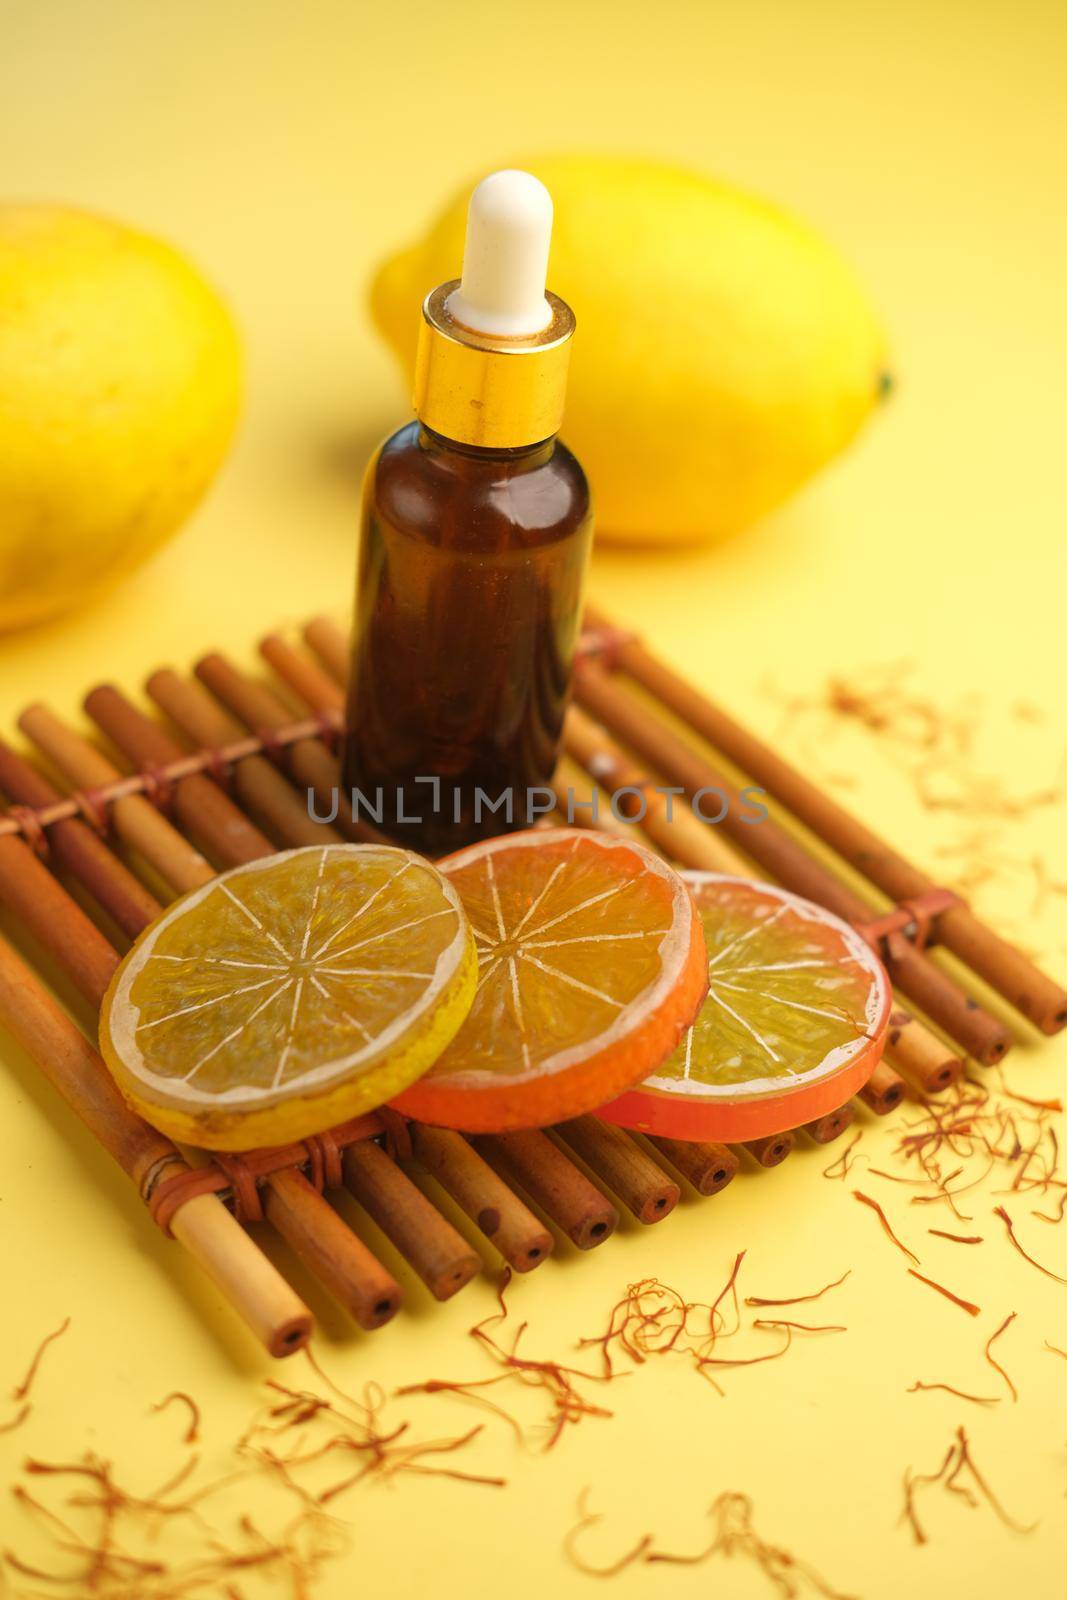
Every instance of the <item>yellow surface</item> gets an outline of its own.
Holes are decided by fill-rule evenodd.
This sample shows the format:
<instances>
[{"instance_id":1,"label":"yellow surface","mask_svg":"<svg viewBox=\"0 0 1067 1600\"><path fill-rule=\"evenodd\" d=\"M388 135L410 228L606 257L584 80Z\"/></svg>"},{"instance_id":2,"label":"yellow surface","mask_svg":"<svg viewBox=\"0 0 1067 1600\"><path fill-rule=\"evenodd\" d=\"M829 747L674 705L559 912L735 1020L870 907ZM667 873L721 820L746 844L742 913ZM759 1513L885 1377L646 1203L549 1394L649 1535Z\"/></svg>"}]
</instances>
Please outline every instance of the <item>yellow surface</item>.
<instances>
[{"instance_id":1,"label":"yellow surface","mask_svg":"<svg viewBox=\"0 0 1067 1600\"><path fill-rule=\"evenodd\" d=\"M870 662L914 659L919 682L949 699L979 689L1001 707L1022 696L1053 712L1043 729L1006 728L988 765L1009 774L1037 748L1048 780L1063 747L1062 407L1067 239L1058 183L1064 126L1062 18L1051 4L706 3L491 5L5 3L0 163L5 191L93 204L174 239L230 294L248 342L249 408L236 455L188 532L110 598L73 619L0 644L3 728L31 697L69 713L95 677L135 685L149 669L217 643L246 656L260 630L348 603L360 469L372 442L404 413L405 398L360 300L365 276L458 181L537 145L645 149L695 162L774 195L827 229L865 273L893 331L900 392L857 449L779 516L725 548L705 553L597 555L595 594L757 725L777 726L766 679L800 690ZM828 1158L806 1149L774 1174L744 1175L720 1198L645 1232L633 1226L587 1259L567 1250L513 1290L536 1353L560 1357L601 1324L626 1282L654 1273L696 1299L718 1288L737 1249L748 1248L749 1293L790 1294L854 1269L835 1306L849 1333L797 1345L786 1360L733 1375L721 1400L688 1371L650 1364L610 1390L613 1421L586 1420L548 1460L522 1453L494 1426L467 1462L510 1478L505 1490L416 1478L355 1491L341 1506L354 1527L355 1552L324 1575L317 1594L580 1596L595 1589L560 1554L583 1485L611 1518L588 1553L607 1559L647 1526L674 1549L702 1542L705 1505L723 1488L750 1492L761 1532L815 1563L839 1591L871 1597L1018 1594L1051 1600L1063 1595L1066 1364L1041 1347L1067 1344L1067 1291L1008 1254L980 1197L980 1250L922 1238L925 1268L984 1305L975 1323L912 1279L868 1212L819 1175ZM9 1047L0 1131L0 1278L6 1289L1 1381L14 1383L38 1338L69 1313L73 1324L42 1370L36 1411L21 1432L0 1436L4 1479L26 1452L66 1456L91 1446L148 1483L166 1475L175 1421L148 1415L150 1402L182 1387L202 1401L212 1461L246 1421L269 1365L190 1267L156 1235L126 1185ZM411 1309L383 1332L358 1337L309 1285L330 1369L353 1386L486 1372L464 1330L491 1306L488 1279L441 1309L405 1274ZM949 1497L930 1502L930 1545L917 1550L898 1521L903 1468L934 1469L959 1421L1011 1510L1041 1527L1026 1537ZM760 1573L740 1563L635 1570L613 1580L618 1596L771 1593ZM1009 1309L1020 1314L1002 1350L1021 1397L988 1412L941 1395L904 1395L917 1376L986 1388L980 1345ZM939 837L878 767L856 778L868 812L922 857ZM1031 886L1020 876L1005 908L1063 974L1067 923L1062 898L1030 928ZM1028 1093L1054 1093L1066 1050L1026 1040L1011 1059L1011 1080ZM1045 849L1064 880L1061 806L1011 836L1016 854ZM443 1396L418 1414L440 1433L462 1430L475 1414ZM1029 1223L1031 1246L1067 1275L1064 1231ZM2 1497L2 1543L27 1543L25 1518ZM910 1235L918 1230L903 1192L886 1183L878 1192Z\"/></svg>"}]
</instances>

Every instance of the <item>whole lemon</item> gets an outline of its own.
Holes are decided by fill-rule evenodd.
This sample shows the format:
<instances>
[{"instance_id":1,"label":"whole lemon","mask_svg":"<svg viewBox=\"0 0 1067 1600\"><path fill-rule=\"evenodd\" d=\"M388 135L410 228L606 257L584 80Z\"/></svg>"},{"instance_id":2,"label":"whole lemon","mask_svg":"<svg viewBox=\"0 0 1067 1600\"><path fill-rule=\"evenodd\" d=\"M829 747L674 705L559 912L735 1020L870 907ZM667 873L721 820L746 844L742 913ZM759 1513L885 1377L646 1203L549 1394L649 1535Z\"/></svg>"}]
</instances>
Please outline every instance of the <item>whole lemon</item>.
<instances>
[{"instance_id":1,"label":"whole lemon","mask_svg":"<svg viewBox=\"0 0 1067 1600\"><path fill-rule=\"evenodd\" d=\"M0 206L0 629L24 625L78 604L145 558L175 531L204 492L223 458L235 425L239 394L239 348L233 323L221 300L182 256L159 240L98 216L56 206Z\"/></svg>"},{"instance_id":2,"label":"whole lemon","mask_svg":"<svg viewBox=\"0 0 1067 1600\"><path fill-rule=\"evenodd\" d=\"M643 541L715 539L741 529L777 505L849 442L887 389L884 335L860 283L836 250L815 232L770 203L698 174L649 160L572 154L519 162L546 183L556 206L549 284L571 304L578 318L563 435L587 468L596 495L598 526L607 535ZM438 283L460 275L469 189L464 189L418 244L384 264L371 287L372 311L382 332L412 371L421 298Z\"/></svg>"}]
</instances>

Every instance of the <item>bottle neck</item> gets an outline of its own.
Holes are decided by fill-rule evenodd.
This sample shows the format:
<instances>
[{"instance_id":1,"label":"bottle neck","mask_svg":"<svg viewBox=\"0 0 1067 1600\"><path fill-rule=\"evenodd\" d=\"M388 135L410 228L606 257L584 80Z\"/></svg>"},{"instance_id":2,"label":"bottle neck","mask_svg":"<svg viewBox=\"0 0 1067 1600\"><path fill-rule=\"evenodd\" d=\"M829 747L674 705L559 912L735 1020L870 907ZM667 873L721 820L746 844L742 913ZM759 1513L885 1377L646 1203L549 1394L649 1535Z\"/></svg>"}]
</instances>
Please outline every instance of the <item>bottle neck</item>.
<instances>
[{"instance_id":1,"label":"bottle neck","mask_svg":"<svg viewBox=\"0 0 1067 1600\"><path fill-rule=\"evenodd\" d=\"M551 456L555 447L556 435L526 446L492 448L454 440L436 432L419 421L419 447L431 454L451 454L478 461L497 461L503 466L527 470L544 464Z\"/></svg>"}]
</instances>

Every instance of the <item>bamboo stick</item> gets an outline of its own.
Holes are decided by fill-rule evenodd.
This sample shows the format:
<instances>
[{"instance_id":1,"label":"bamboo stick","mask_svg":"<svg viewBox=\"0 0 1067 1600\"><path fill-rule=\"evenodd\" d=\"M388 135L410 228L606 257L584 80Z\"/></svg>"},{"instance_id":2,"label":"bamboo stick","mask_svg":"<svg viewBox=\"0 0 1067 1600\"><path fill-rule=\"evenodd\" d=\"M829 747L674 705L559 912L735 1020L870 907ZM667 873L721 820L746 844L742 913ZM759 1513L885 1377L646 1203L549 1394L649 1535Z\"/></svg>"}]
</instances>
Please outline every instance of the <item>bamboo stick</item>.
<instances>
[{"instance_id":1,"label":"bamboo stick","mask_svg":"<svg viewBox=\"0 0 1067 1600\"><path fill-rule=\"evenodd\" d=\"M759 1139L744 1142L742 1146L761 1167L770 1168L777 1166L791 1154L795 1144L795 1135L791 1130Z\"/></svg>"},{"instance_id":2,"label":"bamboo stick","mask_svg":"<svg viewBox=\"0 0 1067 1600\"><path fill-rule=\"evenodd\" d=\"M896 902L909 901L938 887L933 879L889 845L877 833L820 790L778 754L653 655L636 639L623 639L617 649L618 665L758 783L856 870ZM1039 969L1031 960L981 921L964 904L940 912L935 919L936 939L1045 1033L1055 1033L1067 1025L1067 992Z\"/></svg>"},{"instance_id":3,"label":"bamboo stick","mask_svg":"<svg viewBox=\"0 0 1067 1600\"><path fill-rule=\"evenodd\" d=\"M188 1170L172 1143L128 1108L96 1051L5 941L0 940L0 1020L147 1200L155 1182ZM286 1355L306 1344L313 1325L311 1313L215 1195L200 1195L186 1201L173 1215L170 1232L207 1273L241 1317L274 1356Z\"/></svg>"},{"instance_id":4,"label":"bamboo stick","mask_svg":"<svg viewBox=\"0 0 1067 1600\"><path fill-rule=\"evenodd\" d=\"M73 818L52 824L48 833L48 843L58 862L75 875L102 908L130 938L163 909L140 881L108 851L106 845L87 823ZM0 740L0 786L16 803L30 807L42 807L60 798L54 787Z\"/></svg>"},{"instance_id":5,"label":"bamboo stick","mask_svg":"<svg viewBox=\"0 0 1067 1600\"><path fill-rule=\"evenodd\" d=\"M734 848L693 814L683 796L668 796L657 790L648 775L625 756L596 723L576 706L567 712L564 729L564 748L601 787L615 794L617 810L640 826L641 830L672 860L691 868L747 877L752 876L750 868Z\"/></svg>"},{"instance_id":6,"label":"bamboo stick","mask_svg":"<svg viewBox=\"0 0 1067 1600\"><path fill-rule=\"evenodd\" d=\"M850 1104L846 1104L804 1125L804 1132L817 1144L827 1144L838 1138L854 1121L854 1112Z\"/></svg>"},{"instance_id":7,"label":"bamboo stick","mask_svg":"<svg viewBox=\"0 0 1067 1600\"><path fill-rule=\"evenodd\" d=\"M344 630L328 617L321 616L313 619L305 627L304 638L335 681L342 686L346 683L348 674L349 648L347 635Z\"/></svg>"},{"instance_id":8,"label":"bamboo stick","mask_svg":"<svg viewBox=\"0 0 1067 1600\"><path fill-rule=\"evenodd\" d=\"M295 781L313 793L319 815L332 815L336 804L335 824L346 837L361 842L378 837L372 827L355 819L343 790L340 763L321 740L309 738L297 741L288 747L285 757L288 770ZM201 659L195 666L196 677L210 690L250 729L271 731L284 726L292 720L290 711L271 689L240 672L220 654L212 653Z\"/></svg>"},{"instance_id":9,"label":"bamboo stick","mask_svg":"<svg viewBox=\"0 0 1067 1600\"><path fill-rule=\"evenodd\" d=\"M575 694L581 705L653 766L684 787L691 797L706 789L717 789L730 803L720 826L756 861L789 888L821 904L851 923L862 924L872 919L872 909L804 850L795 838L770 819L747 825L740 817L745 805L731 783L670 729L651 718L637 700L593 663L586 663L576 675ZM1011 1043L1010 1033L899 934L884 940L886 962L895 983L962 1047L987 1065L1002 1058Z\"/></svg>"},{"instance_id":10,"label":"bamboo stick","mask_svg":"<svg viewBox=\"0 0 1067 1600\"><path fill-rule=\"evenodd\" d=\"M110 807L111 824L117 836L148 863L171 888L182 890L202 884L215 875L211 865L163 816L157 808L141 795L126 795L114 801ZM121 779L121 773L95 746L66 726L42 704L34 704L20 715L17 726L75 787L90 791Z\"/></svg>"},{"instance_id":11,"label":"bamboo stick","mask_svg":"<svg viewBox=\"0 0 1067 1600\"><path fill-rule=\"evenodd\" d=\"M551 782L556 795L556 811L545 820L552 826L577 826L609 833L619 838L642 841L641 831L636 822L617 818L595 784L572 757L565 750L561 754ZM592 808L596 804L595 817Z\"/></svg>"},{"instance_id":12,"label":"bamboo stick","mask_svg":"<svg viewBox=\"0 0 1067 1600\"><path fill-rule=\"evenodd\" d=\"M285 848L342 842L342 835L330 825L316 821L309 815L305 796L299 794L273 763L262 755L251 755L235 762L232 779L234 796ZM170 669L160 669L147 678L146 689L150 697L191 740L201 747L218 749L241 738L245 730L196 679L184 679Z\"/></svg>"},{"instance_id":13,"label":"bamboo stick","mask_svg":"<svg viewBox=\"0 0 1067 1600\"><path fill-rule=\"evenodd\" d=\"M554 1237L463 1137L452 1130L413 1123L409 1129L416 1158L499 1251L513 1269L522 1273L534 1269L553 1252Z\"/></svg>"},{"instance_id":14,"label":"bamboo stick","mask_svg":"<svg viewBox=\"0 0 1067 1600\"><path fill-rule=\"evenodd\" d=\"M80 994L93 999L104 994L114 969L115 954L110 944L80 906L70 897L25 842L14 836L0 836L0 900L29 932L36 943L53 958Z\"/></svg>"},{"instance_id":15,"label":"bamboo stick","mask_svg":"<svg viewBox=\"0 0 1067 1600\"><path fill-rule=\"evenodd\" d=\"M292 687L303 702L320 712L343 709L345 696L337 682L305 654L297 650L279 633L271 633L260 642L261 653L282 679Z\"/></svg>"},{"instance_id":16,"label":"bamboo stick","mask_svg":"<svg viewBox=\"0 0 1067 1600\"><path fill-rule=\"evenodd\" d=\"M212 779L202 774L190 774L173 785L173 812L180 826L205 845L206 853L221 867L237 866L274 852L272 842L244 816ZM84 703L87 713L129 759L138 765L161 766L182 756L183 750L166 732L136 707L113 685L100 685L87 695Z\"/></svg>"},{"instance_id":17,"label":"bamboo stick","mask_svg":"<svg viewBox=\"0 0 1067 1600\"><path fill-rule=\"evenodd\" d=\"M588 1115L555 1125L552 1131L568 1145L623 1203L637 1220L646 1225L660 1221L674 1209L680 1197L680 1189L625 1131Z\"/></svg>"},{"instance_id":18,"label":"bamboo stick","mask_svg":"<svg viewBox=\"0 0 1067 1600\"><path fill-rule=\"evenodd\" d=\"M348 1146L342 1157L345 1185L402 1254L438 1300L448 1299L468 1282L481 1268L481 1259L398 1166L370 1139Z\"/></svg>"},{"instance_id":19,"label":"bamboo stick","mask_svg":"<svg viewBox=\"0 0 1067 1600\"><path fill-rule=\"evenodd\" d=\"M618 1212L610 1202L542 1131L527 1130L500 1135L484 1135L474 1139L475 1147L495 1166L500 1166L515 1179L533 1201L580 1249L587 1250L601 1244L614 1232L618 1222Z\"/></svg>"},{"instance_id":20,"label":"bamboo stick","mask_svg":"<svg viewBox=\"0 0 1067 1600\"><path fill-rule=\"evenodd\" d=\"M711 1142L690 1142L649 1135L649 1142L686 1180L701 1196L708 1197L718 1193L733 1180L740 1166L739 1158L728 1146Z\"/></svg>"},{"instance_id":21,"label":"bamboo stick","mask_svg":"<svg viewBox=\"0 0 1067 1600\"><path fill-rule=\"evenodd\" d=\"M265 1188L263 1207L266 1218L289 1243L305 1264L362 1328L372 1331L392 1319L402 1302L401 1286L300 1171L293 1169L273 1175Z\"/></svg>"},{"instance_id":22,"label":"bamboo stick","mask_svg":"<svg viewBox=\"0 0 1067 1600\"><path fill-rule=\"evenodd\" d=\"M859 1092L859 1096L869 1108L878 1115L886 1115L900 1103L905 1094L905 1087L898 1076L889 1069L885 1062L879 1062L866 1085Z\"/></svg>"},{"instance_id":23,"label":"bamboo stick","mask_svg":"<svg viewBox=\"0 0 1067 1600\"><path fill-rule=\"evenodd\" d=\"M886 1046L888 1060L897 1066L908 1081L925 1094L941 1094L963 1076L964 1060L951 1051L937 1035L916 1017L896 1003L891 1014Z\"/></svg>"}]
</instances>

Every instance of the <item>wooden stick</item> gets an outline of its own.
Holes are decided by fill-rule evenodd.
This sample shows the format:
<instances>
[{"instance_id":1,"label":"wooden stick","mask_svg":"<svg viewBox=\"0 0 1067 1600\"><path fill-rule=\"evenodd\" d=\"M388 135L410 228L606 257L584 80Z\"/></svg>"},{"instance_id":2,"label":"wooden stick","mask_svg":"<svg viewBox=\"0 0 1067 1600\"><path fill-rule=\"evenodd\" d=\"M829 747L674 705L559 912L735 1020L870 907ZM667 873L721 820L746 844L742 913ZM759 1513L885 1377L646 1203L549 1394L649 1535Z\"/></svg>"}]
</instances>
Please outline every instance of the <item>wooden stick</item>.
<instances>
[{"instance_id":1,"label":"wooden stick","mask_svg":"<svg viewBox=\"0 0 1067 1600\"><path fill-rule=\"evenodd\" d=\"M554 1237L463 1137L451 1130L411 1122L409 1129L416 1158L493 1244L516 1271L527 1273L549 1257L554 1247Z\"/></svg>"},{"instance_id":2,"label":"wooden stick","mask_svg":"<svg viewBox=\"0 0 1067 1600\"><path fill-rule=\"evenodd\" d=\"M400 1168L371 1140L349 1145L342 1157L345 1185L404 1256L438 1300L448 1299L468 1282L481 1268L481 1259Z\"/></svg>"},{"instance_id":3,"label":"wooden stick","mask_svg":"<svg viewBox=\"0 0 1067 1600\"><path fill-rule=\"evenodd\" d=\"M868 1082L859 1093L859 1097L876 1115L885 1115L896 1107L905 1097L906 1089L899 1076L883 1061L878 1064Z\"/></svg>"},{"instance_id":4,"label":"wooden stick","mask_svg":"<svg viewBox=\"0 0 1067 1600\"><path fill-rule=\"evenodd\" d=\"M234 796L285 848L342 842L342 835L329 824L317 822L309 814L305 795L298 792L272 762L262 755L251 755L235 763L232 778ZM220 748L240 738L245 730L197 680L184 679L171 669L161 669L150 675L145 687L150 697L193 742L204 748Z\"/></svg>"},{"instance_id":5,"label":"wooden stick","mask_svg":"<svg viewBox=\"0 0 1067 1600\"><path fill-rule=\"evenodd\" d=\"M297 650L281 634L273 633L261 640L260 647L262 655L284 681L289 684L302 701L317 711L343 710L345 696L337 682L305 654Z\"/></svg>"},{"instance_id":6,"label":"wooden stick","mask_svg":"<svg viewBox=\"0 0 1067 1600\"><path fill-rule=\"evenodd\" d=\"M610 1202L542 1131L527 1130L500 1135L483 1135L474 1140L476 1147L495 1166L502 1166L509 1176L513 1176L531 1199L580 1249L587 1250L601 1244L614 1232L618 1222L618 1212Z\"/></svg>"},{"instance_id":7,"label":"wooden stick","mask_svg":"<svg viewBox=\"0 0 1067 1600\"><path fill-rule=\"evenodd\" d=\"M574 706L567 713L564 730L564 747L602 788L616 795L617 810L637 824L668 858L687 867L747 877L752 875L750 867L732 846L693 814L684 796L659 793L646 773L629 759L594 720Z\"/></svg>"},{"instance_id":8,"label":"wooden stick","mask_svg":"<svg viewBox=\"0 0 1067 1600\"><path fill-rule=\"evenodd\" d=\"M37 944L53 958L81 995L95 999L104 994L115 967L115 951L94 923L70 897L25 842L15 836L0 836L0 900L29 932Z\"/></svg>"},{"instance_id":9,"label":"wooden stick","mask_svg":"<svg viewBox=\"0 0 1067 1600\"><path fill-rule=\"evenodd\" d=\"M962 1077L965 1067L963 1058L953 1053L937 1035L901 1006L894 1004L887 1036L887 1056L909 1082L924 1094L940 1094Z\"/></svg>"},{"instance_id":10,"label":"wooden stick","mask_svg":"<svg viewBox=\"0 0 1067 1600\"><path fill-rule=\"evenodd\" d=\"M97 1053L8 944L0 940L0 1019L78 1116L147 1199L160 1177L171 1177L188 1169L172 1143L136 1115L126 1104ZM216 1197L202 1194L185 1202L172 1216L171 1233L196 1260L271 1353L280 1357L305 1345L313 1325L309 1310Z\"/></svg>"},{"instance_id":11,"label":"wooden stick","mask_svg":"<svg viewBox=\"0 0 1067 1600\"><path fill-rule=\"evenodd\" d=\"M179 780L173 787L174 814L181 827L205 845L206 853L222 868L240 865L274 852L272 842L243 815L213 780L202 774L192 774ZM87 713L130 760L139 765L162 766L184 754L180 746L156 723L134 706L116 687L103 684L88 693L84 703Z\"/></svg>"},{"instance_id":12,"label":"wooden stick","mask_svg":"<svg viewBox=\"0 0 1067 1600\"><path fill-rule=\"evenodd\" d=\"M618 818L612 811L604 795L598 792L597 786L572 757L564 750L561 754L551 783L556 795L557 804L555 814L545 819L552 826L578 826L612 834L616 837L643 842L642 831L635 822Z\"/></svg>"},{"instance_id":13,"label":"wooden stick","mask_svg":"<svg viewBox=\"0 0 1067 1600\"><path fill-rule=\"evenodd\" d=\"M47 834L48 843L60 864L77 876L97 902L125 934L132 937L162 910L158 902L132 873L114 857L89 825L76 818L53 823ZM6 744L0 741L0 785L17 804L33 807L45 806L61 797L52 785L24 761Z\"/></svg>"},{"instance_id":14,"label":"wooden stick","mask_svg":"<svg viewBox=\"0 0 1067 1600\"><path fill-rule=\"evenodd\" d=\"M846 1104L806 1124L803 1131L817 1144L827 1144L838 1138L853 1123L855 1114L850 1104Z\"/></svg>"},{"instance_id":15,"label":"wooden stick","mask_svg":"<svg viewBox=\"0 0 1067 1600\"><path fill-rule=\"evenodd\" d=\"M304 631L304 638L337 683L344 686L348 676L349 650L348 638L344 630L328 617L320 616L309 622Z\"/></svg>"},{"instance_id":16,"label":"wooden stick","mask_svg":"<svg viewBox=\"0 0 1067 1600\"><path fill-rule=\"evenodd\" d=\"M318 815L330 816L336 803L335 824L346 837L361 842L377 837L372 827L353 818L348 800L344 793L340 764L321 739L296 740L284 753L292 779L314 794ZM288 707L266 686L241 673L221 655L213 653L199 660L195 668L197 677L250 729L268 731L282 727L293 719Z\"/></svg>"},{"instance_id":17,"label":"wooden stick","mask_svg":"<svg viewBox=\"0 0 1067 1600\"><path fill-rule=\"evenodd\" d=\"M897 903L911 900L936 888L933 879L894 849L874 831L817 788L782 757L654 656L636 639L624 639L617 651L618 665L758 783L860 873ZM982 922L963 904L940 912L935 919L937 939L1045 1033L1055 1033L1067 1025L1067 992L1043 973L1031 960Z\"/></svg>"},{"instance_id":18,"label":"wooden stick","mask_svg":"<svg viewBox=\"0 0 1067 1600\"><path fill-rule=\"evenodd\" d=\"M586 1115L554 1126L553 1130L618 1197L637 1220L646 1225L660 1221L674 1209L680 1197L680 1189L623 1129L601 1122L594 1116Z\"/></svg>"},{"instance_id":19,"label":"wooden stick","mask_svg":"<svg viewBox=\"0 0 1067 1600\"><path fill-rule=\"evenodd\" d=\"M872 909L804 850L799 841L770 819L746 825L741 816L746 808L734 785L667 727L655 721L638 701L593 663L585 664L575 675L575 694L583 707L672 781L681 785L691 797L706 789L717 789L729 802L721 826L749 855L787 887L823 905L847 921L861 926L873 917ZM892 935L884 941L886 963L896 984L969 1053L986 1064L1000 1060L1010 1046L1011 1036L1003 1024L982 1009L901 935Z\"/></svg>"},{"instance_id":20,"label":"wooden stick","mask_svg":"<svg viewBox=\"0 0 1067 1600\"><path fill-rule=\"evenodd\" d=\"M202 884L215 875L210 863L163 817L159 810L141 795L126 795L113 802L109 808L110 822L117 836L148 863L170 887L180 890ZM90 791L121 779L121 772L94 746L64 724L41 703L29 707L18 719L18 727L76 788Z\"/></svg>"},{"instance_id":21,"label":"wooden stick","mask_svg":"<svg viewBox=\"0 0 1067 1600\"><path fill-rule=\"evenodd\" d=\"M265 1188L263 1200L264 1215L327 1289L365 1330L377 1329L393 1317L401 1304L402 1292L399 1284L302 1173L294 1169L275 1174Z\"/></svg>"},{"instance_id":22,"label":"wooden stick","mask_svg":"<svg viewBox=\"0 0 1067 1600\"><path fill-rule=\"evenodd\" d=\"M770 1168L777 1166L791 1154L795 1144L795 1133L788 1131L755 1140L744 1142L743 1147L761 1167Z\"/></svg>"},{"instance_id":23,"label":"wooden stick","mask_svg":"<svg viewBox=\"0 0 1067 1600\"><path fill-rule=\"evenodd\" d=\"M701 1196L709 1197L718 1193L733 1180L740 1166L739 1158L728 1146L711 1142L686 1142L659 1136L648 1136L651 1144L687 1181Z\"/></svg>"}]
</instances>

